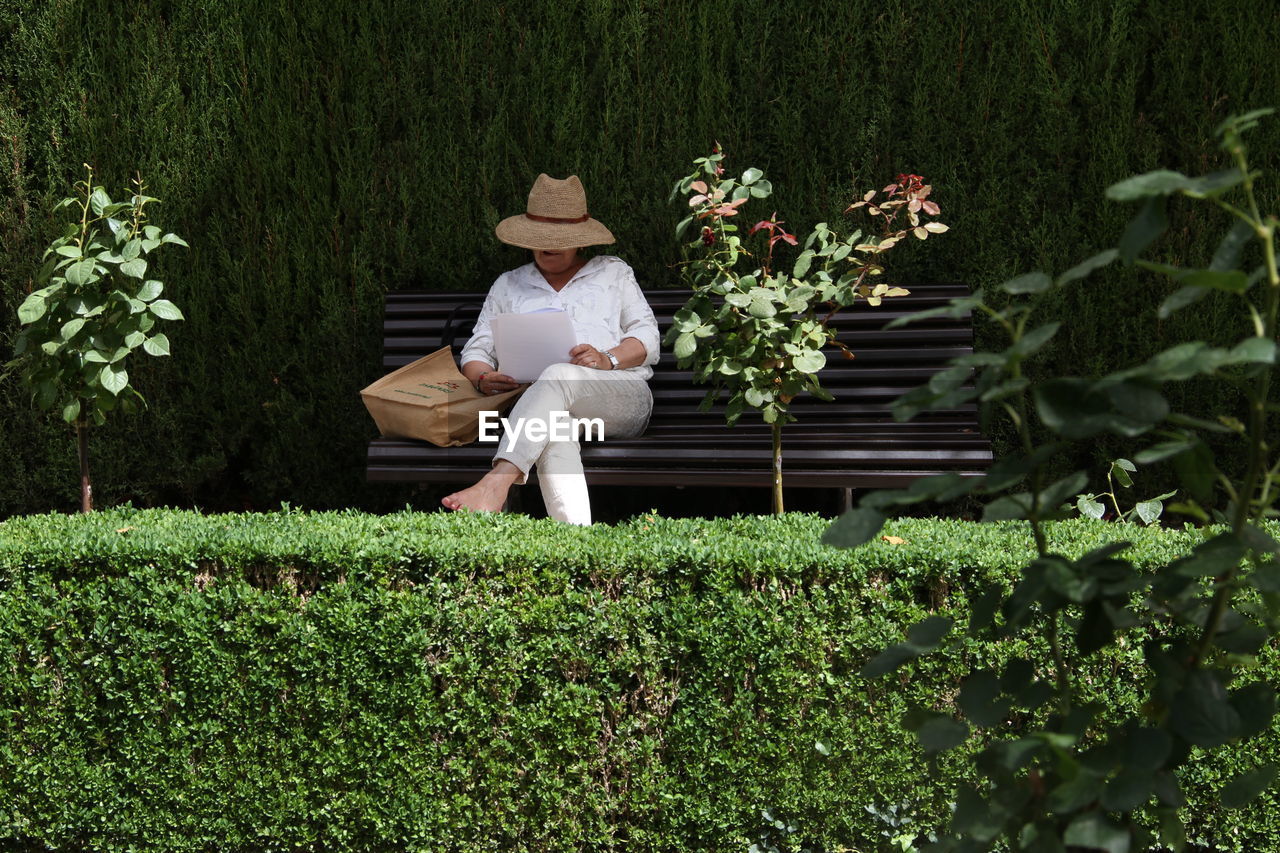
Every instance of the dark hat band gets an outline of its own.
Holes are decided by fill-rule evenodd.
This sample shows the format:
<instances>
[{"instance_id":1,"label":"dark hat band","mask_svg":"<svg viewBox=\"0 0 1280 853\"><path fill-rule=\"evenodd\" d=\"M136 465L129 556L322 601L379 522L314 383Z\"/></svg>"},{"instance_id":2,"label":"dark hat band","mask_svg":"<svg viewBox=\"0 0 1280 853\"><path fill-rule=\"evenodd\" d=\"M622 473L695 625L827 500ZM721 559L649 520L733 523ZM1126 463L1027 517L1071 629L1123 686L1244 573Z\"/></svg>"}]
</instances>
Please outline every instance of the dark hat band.
<instances>
[{"instance_id":1,"label":"dark hat band","mask_svg":"<svg viewBox=\"0 0 1280 853\"><path fill-rule=\"evenodd\" d=\"M571 218L557 217L551 217L525 213L524 215L527 219L538 222L556 224L578 224L586 222L590 219L589 215Z\"/></svg>"}]
</instances>

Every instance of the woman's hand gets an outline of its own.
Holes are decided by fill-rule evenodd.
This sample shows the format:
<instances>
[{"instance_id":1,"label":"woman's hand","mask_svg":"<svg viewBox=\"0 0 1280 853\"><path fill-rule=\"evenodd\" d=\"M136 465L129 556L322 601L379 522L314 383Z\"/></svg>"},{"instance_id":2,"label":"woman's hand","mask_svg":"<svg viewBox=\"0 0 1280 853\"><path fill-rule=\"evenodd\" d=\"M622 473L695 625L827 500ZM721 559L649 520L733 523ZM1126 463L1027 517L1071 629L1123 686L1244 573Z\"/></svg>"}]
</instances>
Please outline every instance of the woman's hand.
<instances>
[{"instance_id":1,"label":"woman's hand","mask_svg":"<svg viewBox=\"0 0 1280 853\"><path fill-rule=\"evenodd\" d=\"M478 389L485 395L493 395L517 389L519 385L511 376L494 371L484 373L477 384Z\"/></svg>"},{"instance_id":2,"label":"woman's hand","mask_svg":"<svg viewBox=\"0 0 1280 853\"><path fill-rule=\"evenodd\" d=\"M580 344L568 351L571 358L570 363L600 370L612 370L612 364L611 360L599 350L588 344Z\"/></svg>"}]
</instances>

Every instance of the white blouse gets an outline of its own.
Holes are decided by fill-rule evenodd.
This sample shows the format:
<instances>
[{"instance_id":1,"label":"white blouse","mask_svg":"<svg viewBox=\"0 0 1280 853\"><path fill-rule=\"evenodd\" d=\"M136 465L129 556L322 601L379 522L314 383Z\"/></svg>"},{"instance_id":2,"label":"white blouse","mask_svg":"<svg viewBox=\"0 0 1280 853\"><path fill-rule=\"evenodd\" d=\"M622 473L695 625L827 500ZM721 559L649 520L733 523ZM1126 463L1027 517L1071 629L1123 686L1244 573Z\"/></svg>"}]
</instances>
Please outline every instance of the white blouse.
<instances>
[{"instance_id":1,"label":"white blouse","mask_svg":"<svg viewBox=\"0 0 1280 853\"><path fill-rule=\"evenodd\" d=\"M461 353L460 364L478 360L493 367L497 362L490 325L495 314L524 313L546 309L562 309L568 314L579 343L589 344L601 351L615 347L625 338L632 337L643 343L646 353L646 362L632 369L647 380L653 373L651 365L658 363L660 341L657 323L629 265L616 256L597 256L589 260L558 293L548 284L533 262L502 274L492 285L474 327L474 331Z\"/></svg>"}]
</instances>

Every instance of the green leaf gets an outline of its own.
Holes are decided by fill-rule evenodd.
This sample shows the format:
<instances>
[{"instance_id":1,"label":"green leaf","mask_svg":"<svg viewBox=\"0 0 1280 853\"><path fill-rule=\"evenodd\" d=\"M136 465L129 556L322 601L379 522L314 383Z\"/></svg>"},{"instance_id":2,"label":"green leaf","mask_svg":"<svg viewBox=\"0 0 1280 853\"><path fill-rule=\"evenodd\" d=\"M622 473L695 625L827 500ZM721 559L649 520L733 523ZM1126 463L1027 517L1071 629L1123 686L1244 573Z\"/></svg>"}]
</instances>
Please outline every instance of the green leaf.
<instances>
[{"instance_id":1,"label":"green leaf","mask_svg":"<svg viewBox=\"0 0 1280 853\"><path fill-rule=\"evenodd\" d=\"M149 309L152 314L161 319L168 320L183 320L184 317L178 308L170 301L163 299L159 299L150 303ZM676 347L680 346L678 338ZM679 357L678 351L676 356Z\"/></svg>"},{"instance_id":2,"label":"green leaf","mask_svg":"<svg viewBox=\"0 0 1280 853\"><path fill-rule=\"evenodd\" d=\"M826 355L820 351L809 349L792 358L792 366L797 370L803 373L812 374L819 372L826 364Z\"/></svg>"},{"instance_id":3,"label":"green leaf","mask_svg":"<svg viewBox=\"0 0 1280 853\"><path fill-rule=\"evenodd\" d=\"M908 630L908 642L922 651L933 651L951 629L953 624L951 620L945 617L935 615L913 625Z\"/></svg>"},{"instance_id":4,"label":"green leaf","mask_svg":"<svg viewBox=\"0 0 1280 853\"><path fill-rule=\"evenodd\" d=\"M1173 731L1191 744L1206 748L1211 748L1223 745L1238 735L1241 727L1241 717L1229 702L1227 693L1218 679L1211 671L1195 670L1189 675L1185 684L1173 700L1170 720Z\"/></svg>"},{"instance_id":5,"label":"green leaf","mask_svg":"<svg viewBox=\"0 0 1280 853\"><path fill-rule=\"evenodd\" d=\"M916 730L916 734L923 749L929 754L944 752L960 745L968 738L969 728L966 723L943 716L936 716L926 722Z\"/></svg>"},{"instance_id":6,"label":"green leaf","mask_svg":"<svg viewBox=\"0 0 1280 853\"><path fill-rule=\"evenodd\" d=\"M1159 443L1143 450L1138 452L1135 457L1140 464L1149 465L1169 458L1193 449L1198 439L1193 438L1183 438Z\"/></svg>"},{"instance_id":7,"label":"green leaf","mask_svg":"<svg viewBox=\"0 0 1280 853\"><path fill-rule=\"evenodd\" d=\"M895 644L877 654L858 671L861 677L870 679L880 677L894 671L904 664L913 660L919 656L919 651L908 644Z\"/></svg>"},{"instance_id":8,"label":"green leaf","mask_svg":"<svg viewBox=\"0 0 1280 853\"><path fill-rule=\"evenodd\" d=\"M1061 274L1055 282L1056 286L1061 286L1086 277L1095 271L1115 261L1119 255L1117 249L1108 249L1089 258Z\"/></svg>"},{"instance_id":9,"label":"green leaf","mask_svg":"<svg viewBox=\"0 0 1280 853\"><path fill-rule=\"evenodd\" d=\"M1270 730L1272 721L1276 712L1276 689L1263 682L1254 682L1234 691L1231 698L1231 703L1241 718L1240 738L1254 737Z\"/></svg>"},{"instance_id":10,"label":"green leaf","mask_svg":"<svg viewBox=\"0 0 1280 853\"><path fill-rule=\"evenodd\" d=\"M742 372L743 368L741 363L733 359L726 359L718 366L718 372L724 375L737 375Z\"/></svg>"},{"instance_id":11,"label":"green leaf","mask_svg":"<svg viewBox=\"0 0 1280 853\"><path fill-rule=\"evenodd\" d=\"M693 356L697 349L697 338L690 332L686 332L677 338L674 348L674 353L678 360L683 361ZM162 312L164 308L158 311L156 307L167 301L159 300L151 305L151 311L163 319L167 319Z\"/></svg>"},{"instance_id":12,"label":"green leaf","mask_svg":"<svg viewBox=\"0 0 1280 853\"><path fill-rule=\"evenodd\" d=\"M101 216L105 207L111 204L110 198L100 186L93 190L89 200L91 209L96 216Z\"/></svg>"},{"instance_id":13,"label":"green leaf","mask_svg":"<svg viewBox=\"0 0 1280 853\"><path fill-rule=\"evenodd\" d=\"M751 300L748 309L752 316L763 319L774 317L777 312L772 292L765 288L760 287L752 289L749 295Z\"/></svg>"},{"instance_id":14,"label":"green leaf","mask_svg":"<svg viewBox=\"0 0 1280 853\"><path fill-rule=\"evenodd\" d=\"M1176 809L1168 808L1158 809L1160 821L1159 843L1168 849L1180 853L1186 848L1186 836L1185 831Z\"/></svg>"},{"instance_id":15,"label":"green leaf","mask_svg":"<svg viewBox=\"0 0 1280 853\"><path fill-rule=\"evenodd\" d=\"M1173 740L1164 729L1138 726L1131 726L1126 729L1123 762L1128 767L1149 774L1154 773L1162 767L1172 752Z\"/></svg>"},{"instance_id":16,"label":"green leaf","mask_svg":"<svg viewBox=\"0 0 1280 853\"><path fill-rule=\"evenodd\" d=\"M1088 483L1087 473L1083 471L1077 471L1066 476L1045 488L1040 495L1040 506L1042 510L1053 511L1063 503L1081 493Z\"/></svg>"},{"instance_id":17,"label":"green leaf","mask_svg":"<svg viewBox=\"0 0 1280 853\"><path fill-rule=\"evenodd\" d=\"M128 385L128 373L123 367L108 363L101 371L100 380L102 387L113 395L118 396Z\"/></svg>"},{"instance_id":18,"label":"green leaf","mask_svg":"<svg viewBox=\"0 0 1280 853\"><path fill-rule=\"evenodd\" d=\"M1150 525L1158 521L1163 511L1163 504L1162 500L1156 499L1144 501L1138 503L1135 508L1138 515L1144 524Z\"/></svg>"},{"instance_id":19,"label":"green leaf","mask_svg":"<svg viewBox=\"0 0 1280 853\"><path fill-rule=\"evenodd\" d=\"M1280 543L1262 529L1252 524L1246 524L1240 535L1241 540L1248 548L1261 554L1270 553L1280 553Z\"/></svg>"},{"instance_id":20,"label":"green leaf","mask_svg":"<svg viewBox=\"0 0 1280 853\"><path fill-rule=\"evenodd\" d=\"M981 519L982 523L988 523L1007 520L1021 520L1029 518L1031 507L1031 496L1025 492L1019 494L1002 497L986 505Z\"/></svg>"},{"instance_id":21,"label":"green leaf","mask_svg":"<svg viewBox=\"0 0 1280 853\"><path fill-rule=\"evenodd\" d=\"M984 391L979 398L981 402L993 402L1006 399L1019 393L1029 387L1031 381L1025 377L1020 377L1015 379L1008 380Z\"/></svg>"},{"instance_id":22,"label":"green leaf","mask_svg":"<svg viewBox=\"0 0 1280 853\"><path fill-rule=\"evenodd\" d=\"M121 256L124 262L132 261L138 258L141 252L141 240L134 238L125 245L121 253Z\"/></svg>"},{"instance_id":23,"label":"green leaf","mask_svg":"<svg viewBox=\"0 0 1280 853\"><path fill-rule=\"evenodd\" d=\"M188 244L183 240L174 234L170 233L171 234L165 234L162 238L162 243L172 243L189 248Z\"/></svg>"},{"instance_id":24,"label":"green leaf","mask_svg":"<svg viewBox=\"0 0 1280 853\"><path fill-rule=\"evenodd\" d=\"M979 670L974 672L964 681L957 699L958 705L966 717L977 725L986 728L994 727L1003 723L1009 712L1010 707L1008 700L1001 700L999 678L995 673L987 670Z\"/></svg>"},{"instance_id":25,"label":"green leaf","mask_svg":"<svg viewBox=\"0 0 1280 853\"><path fill-rule=\"evenodd\" d=\"M1276 364L1277 342L1272 339L1261 337L1252 337L1243 341L1231 349L1226 358L1226 363L1247 363Z\"/></svg>"},{"instance_id":26,"label":"green leaf","mask_svg":"<svg viewBox=\"0 0 1280 853\"><path fill-rule=\"evenodd\" d=\"M792 271L792 277L799 279L803 279L809 270L815 253L811 250L807 249L800 254L797 258Z\"/></svg>"},{"instance_id":27,"label":"green leaf","mask_svg":"<svg viewBox=\"0 0 1280 853\"><path fill-rule=\"evenodd\" d=\"M1088 517L1095 519L1101 519L1105 513L1105 508L1104 504L1081 494L1077 501L1077 508L1082 515Z\"/></svg>"},{"instance_id":28,"label":"green leaf","mask_svg":"<svg viewBox=\"0 0 1280 853\"><path fill-rule=\"evenodd\" d=\"M979 842L979 846L972 845L965 847L944 847L940 850L936 850L937 845L930 845L929 850L933 853L970 853L974 851L988 849L990 841L1000 834L1003 828L1003 820L995 814L985 794L979 794L967 787L963 787L958 792L951 828L953 832Z\"/></svg>"},{"instance_id":29,"label":"green leaf","mask_svg":"<svg viewBox=\"0 0 1280 853\"><path fill-rule=\"evenodd\" d=\"M143 348L146 353L152 356L166 356L170 355L170 345L166 335L162 334L158 334L143 341Z\"/></svg>"},{"instance_id":30,"label":"green leaf","mask_svg":"<svg viewBox=\"0 0 1280 853\"><path fill-rule=\"evenodd\" d=\"M1001 290L1014 295L1041 293L1051 288L1053 283L1049 276L1042 272L1031 272L1014 278L1003 283L999 286Z\"/></svg>"},{"instance_id":31,"label":"green leaf","mask_svg":"<svg viewBox=\"0 0 1280 853\"><path fill-rule=\"evenodd\" d=\"M1168 403L1157 391L1142 384L1125 380L1104 379L1097 381L1074 378L1045 381L1034 388L1033 393L1038 413L1045 426L1067 439L1088 439L1106 430L1129 438L1140 435L1162 421L1168 413Z\"/></svg>"},{"instance_id":32,"label":"green leaf","mask_svg":"<svg viewBox=\"0 0 1280 853\"><path fill-rule=\"evenodd\" d=\"M43 292L37 291L27 296L27 297L18 309L18 318L23 325L34 323L47 313L47 304Z\"/></svg>"},{"instance_id":33,"label":"green leaf","mask_svg":"<svg viewBox=\"0 0 1280 853\"><path fill-rule=\"evenodd\" d=\"M1004 601L1004 595L1003 588L995 584L988 584L974 602L972 606L968 632L971 636L975 636L982 630L988 627L994 622L994 618Z\"/></svg>"},{"instance_id":34,"label":"green leaf","mask_svg":"<svg viewBox=\"0 0 1280 853\"><path fill-rule=\"evenodd\" d=\"M58 247L56 250L57 254L70 258L80 258L82 255L80 248L76 245L64 245Z\"/></svg>"},{"instance_id":35,"label":"green leaf","mask_svg":"<svg viewBox=\"0 0 1280 853\"><path fill-rule=\"evenodd\" d=\"M1221 793L1222 806L1229 809L1241 808L1249 804L1273 784L1277 775L1277 764L1267 764L1254 770L1238 775L1225 785Z\"/></svg>"},{"instance_id":36,"label":"green leaf","mask_svg":"<svg viewBox=\"0 0 1280 853\"><path fill-rule=\"evenodd\" d=\"M84 318L76 318L69 321L62 326L60 330L60 335L63 341L70 341L81 329L85 323Z\"/></svg>"},{"instance_id":37,"label":"green leaf","mask_svg":"<svg viewBox=\"0 0 1280 853\"><path fill-rule=\"evenodd\" d=\"M69 283L74 286L81 286L90 282L94 273L96 259L89 258L71 265L66 269L66 278Z\"/></svg>"},{"instance_id":38,"label":"green leaf","mask_svg":"<svg viewBox=\"0 0 1280 853\"><path fill-rule=\"evenodd\" d=\"M1216 466L1212 450L1202 441L1196 438L1190 450L1173 457L1173 466L1182 486L1194 501L1204 505L1211 504L1216 481Z\"/></svg>"},{"instance_id":39,"label":"green leaf","mask_svg":"<svg viewBox=\"0 0 1280 853\"><path fill-rule=\"evenodd\" d=\"M1211 289L1231 293L1243 293L1249 289L1251 283L1247 274L1239 270L1218 271L1210 269L1195 269L1185 271L1176 278L1184 285Z\"/></svg>"},{"instance_id":40,"label":"green leaf","mask_svg":"<svg viewBox=\"0 0 1280 853\"><path fill-rule=\"evenodd\" d=\"M1152 798L1154 781L1149 772L1133 769L1127 769L1120 772L1106 784L1101 797L1101 805L1108 812L1125 813L1138 809Z\"/></svg>"},{"instance_id":41,"label":"green leaf","mask_svg":"<svg viewBox=\"0 0 1280 853\"><path fill-rule=\"evenodd\" d=\"M62 416L65 422L70 423L74 423L79 417L81 409L81 401L77 398L72 400L65 406L62 412Z\"/></svg>"},{"instance_id":42,"label":"green leaf","mask_svg":"<svg viewBox=\"0 0 1280 853\"><path fill-rule=\"evenodd\" d=\"M1077 571L1077 567L1066 559L1055 555L1038 558L1035 562L1044 567L1044 577L1053 591L1067 600L1077 604L1082 604L1091 600L1097 595L1098 585L1096 579Z\"/></svg>"},{"instance_id":43,"label":"green leaf","mask_svg":"<svg viewBox=\"0 0 1280 853\"><path fill-rule=\"evenodd\" d=\"M1243 542L1230 532L1223 532L1195 547L1189 555L1176 560L1169 565L1167 571L1186 577L1210 577L1222 574L1238 566L1248 551Z\"/></svg>"},{"instance_id":44,"label":"green leaf","mask_svg":"<svg viewBox=\"0 0 1280 853\"><path fill-rule=\"evenodd\" d=\"M1158 310L1159 319L1166 319L1181 309L1192 305L1208 296L1211 291L1206 288L1190 285L1186 285L1175 291L1162 302Z\"/></svg>"},{"instance_id":45,"label":"green leaf","mask_svg":"<svg viewBox=\"0 0 1280 853\"><path fill-rule=\"evenodd\" d=\"M1239 168L1230 168L1191 179L1186 187L1181 191L1189 197L1200 198L1216 196L1233 187L1237 186L1245 180L1245 175Z\"/></svg>"},{"instance_id":46,"label":"green leaf","mask_svg":"<svg viewBox=\"0 0 1280 853\"><path fill-rule=\"evenodd\" d=\"M1063 837L1063 842L1069 847L1073 845L1091 850L1100 850L1106 853L1129 853L1131 840L1128 830L1114 824L1103 815L1097 812L1090 812L1075 819L1068 827Z\"/></svg>"},{"instance_id":47,"label":"green leaf","mask_svg":"<svg viewBox=\"0 0 1280 853\"><path fill-rule=\"evenodd\" d=\"M1054 337L1061 326L1060 322L1055 321L1040 326L1026 333L1009 348L1009 353L1024 358L1038 351Z\"/></svg>"},{"instance_id":48,"label":"green leaf","mask_svg":"<svg viewBox=\"0 0 1280 853\"><path fill-rule=\"evenodd\" d=\"M1167 170L1157 170L1126 179L1113 185L1106 190L1106 197L1115 201L1132 201L1157 196L1165 196L1183 190L1191 184L1191 180L1179 172Z\"/></svg>"},{"instance_id":49,"label":"green leaf","mask_svg":"<svg viewBox=\"0 0 1280 853\"><path fill-rule=\"evenodd\" d=\"M121 274L140 279L144 277L147 269L147 261L142 258L136 258L121 264L119 268Z\"/></svg>"},{"instance_id":50,"label":"green leaf","mask_svg":"<svg viewBox=\"0 0 1280 853\"><path fill-rule=\"evenodd\" d=\"M833 523L822 536L822 542L827 545L839 548L854 548L873 540L882 528L887 519L884 514L875 509L861 506L844 514Z\"/></svg>"},{"instance_id":51,"label":"green leaf","mask_svg":"<svg viewBox=\"0 0 1280 853\"><path fill-rule=\"evenodd\" d=\"M1139 254L1162 234L1168 226L1164 197L1153 196L1146 199L1137 215L1131 220L1122 236L1118 246L1119 256L1123 263L1127 265L1133 264Z\"/></svg>"},{"instance_id":52,"label":"green leaf","mask_svg":"<svg viewBox=\"0 0 1280 853\"><path fill-rule=\"evenodd\" d=\"M1256 235L1256 231L1250 223L1237 219L1219 244L1209 266L1210 271L1224 271L1235 269L1239 264L1242 251L1247 242Z\"/></svg>"},{"instance_id":53,"label":"green leaf","mask_svg":"<svg viewBox=\"0 0 1280 853\"><path fill-rule=\"evenodd\" d=\"M757 168L751 167L744 172L741 179L741 184L746 185L750 185L754 183L763 176L763 172Z\"/></svg>"}]
</instances>

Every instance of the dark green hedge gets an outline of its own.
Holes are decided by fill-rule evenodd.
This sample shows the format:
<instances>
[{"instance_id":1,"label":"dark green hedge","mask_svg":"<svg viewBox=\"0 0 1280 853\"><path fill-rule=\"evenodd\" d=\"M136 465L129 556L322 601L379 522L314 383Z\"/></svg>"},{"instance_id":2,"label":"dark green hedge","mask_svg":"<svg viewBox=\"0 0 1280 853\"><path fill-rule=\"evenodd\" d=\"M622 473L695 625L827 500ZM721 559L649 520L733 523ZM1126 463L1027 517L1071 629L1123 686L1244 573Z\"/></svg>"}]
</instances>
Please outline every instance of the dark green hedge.
<instances>
[{"instance_id":1,"label":"dark green hedge","mask_svg":"<svg viewBox=\"0 0 1280 853\"><path fill-rule=\"evenodd\" d=\"M883 849L882 824L865 809L899 806L927 827L944 819L958 761L931 770L898 720L910 700L945 709L957 688L958 663L927 658L896 683L866 682L855 673L881 647L900 639L905 626L936 610L964 618L970 590L985 579L1009 579L1033 550L1023 529L931 520L892 523L885 533L905 539L847 553L817 544L825 522L811 515L698 522L642 516L624 524L583 529L509 516L315 514L217 515L123 509L85 517L37 516L0 522L0 761L0 847L72 850L743 850L755 837L765 807L797 826L796 838L829 849ZM1192 839L1226 850L1268 850L1280 847L1280 813L1273 793L1247 812L1213 811L1204 797L1236 772L1280 751L1279 729L1244 754L1229 749L1186 771ZM1130 558L1147 567L1184 551L1199 534L1067 521L1050 532L1064 553L1077 554L1119 535L1134 542ZM1130 643L1104 660L1072 663L1117 713L1139 701L1138 650ZM1013 643L976 654L1043 658L1044 649ZM1271 647L1256 676L1275 682L1280 666Z\"/></svg>"},{"instance_id":2,"label":"dark green hedge","mask_svg":"<svg viewBox=\"0 0 1280 853\"><path fill-rule=\"evenodd\" d=\"M165 257L161 274L189 321L172 334L174 357L132 371L152 407L95 435L98 492L102 501L217 506L399 507L405 495L362 484L362 447L374 431L355 394L377 374L382 293L409 286L474 289L523 258L491 237L499 217L518 211L537 172L582 175L595 213L620 236L616 249L650 286L676 283L675 209L666 204L668 186L718 139L736 168L763 167L777 189L770 203L794 230L837 216L852 194L907 169L931 179L952 233L893 259L902 281L956 280L986 286L1032 267L1062 270L1117 239L1127 212L1101 199L1109 182L1158 165L1198 172L1218 167L1211 130L1225 115L1274 102L1280 79L1273 51L1280 25L1272 5L1245 0L1180 0L1157 4L828 0L795 5L748 0L474 2L463 7L440 0L139 0L123 6L103 0L2 0L0 20L0 347L6 348L41 250L58 228L46 211L93 162L107 187L120 191L139 169L165 204L156 215L193 248ZM1216 305L1158 325L1151 312L1167 285L1119 271L1065 294L1059 312L1071 320L1046 371L1093 371L1133 360L1185 333L1220 341L1237 323ZM21 388L0 383L0 515L76 506L75 460L69 430L31 414ZM1218 218L1180 208L1157 253L1176 264L1209 257ZM1261 167L1276 165L1280 123L1252 135ZM1276 184L1269 176L1260 191L1275 210Z\"/></svg>"}]
</instances>

